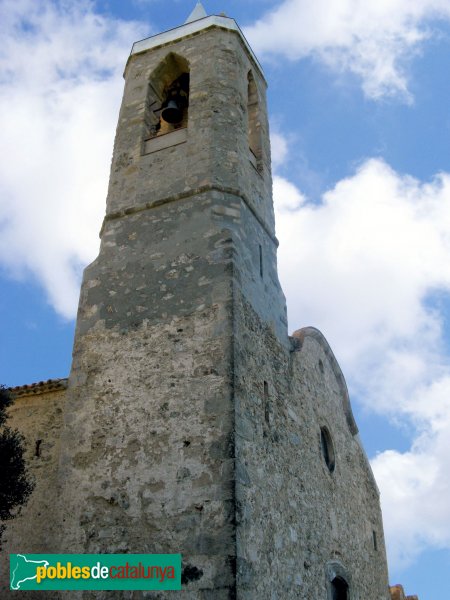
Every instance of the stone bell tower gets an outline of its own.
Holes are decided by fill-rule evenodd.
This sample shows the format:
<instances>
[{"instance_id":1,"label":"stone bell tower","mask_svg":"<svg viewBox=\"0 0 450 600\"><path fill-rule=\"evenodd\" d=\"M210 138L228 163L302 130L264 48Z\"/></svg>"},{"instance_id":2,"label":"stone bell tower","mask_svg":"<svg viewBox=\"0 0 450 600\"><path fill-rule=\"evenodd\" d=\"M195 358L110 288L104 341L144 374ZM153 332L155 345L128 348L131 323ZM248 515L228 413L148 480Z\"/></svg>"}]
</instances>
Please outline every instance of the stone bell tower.
<instances>
[{"instance_id":1,"label":"stone bell tower","mask_svg":"<svg viewBox=\"0 0 450 600\"><path fill-rule=\"evenodd\" d=\"M59 467L61 532L52 549L60 552L181 553L183 557L185 597L191 599L377 599L388 598L383 536L377 489L357 435L343 376L327 343L318 331L308 328L288 337L285 302L277 274L265 82L261 67L235 21L224 16L207 16L199 4L185 25L134 44L125 69L125 88L117 129L100 253L84 273L66 406Z\"/></svg>"},{"instance_id":2,"label":"stone bell tower","mask_svg":"<svg viewBox=\"0 0 450 600\"><path fill-rule=\"evenodd\" d=\"M236 364L250 348L236 346L241 298L252 307L252 317L265 324L284 345L288 344L285 301L277 278L273 207L271 199L270 154L264 80L260 66L234 20L221 16L204 17L135 44L125 69L125 88L118 122L99 257L84 271L65 418L60 471L64 536L60 546L75 552L180 552L196 587L214 590L213 598L228 598L236 579L236 393Z\"/></svg>"}]
</instances>

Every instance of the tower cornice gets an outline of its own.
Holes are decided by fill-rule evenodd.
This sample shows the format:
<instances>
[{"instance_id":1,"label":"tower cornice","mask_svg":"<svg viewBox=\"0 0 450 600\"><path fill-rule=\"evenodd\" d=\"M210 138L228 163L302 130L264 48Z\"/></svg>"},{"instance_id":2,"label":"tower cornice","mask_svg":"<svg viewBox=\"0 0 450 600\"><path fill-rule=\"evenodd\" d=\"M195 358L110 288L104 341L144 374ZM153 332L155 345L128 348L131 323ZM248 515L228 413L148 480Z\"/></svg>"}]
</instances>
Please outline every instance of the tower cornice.
<instances>
[{"instance_id":1,"label":"tower cornice","mask_svg":"<svg viewBox=\"0 0 450 600\"><path fill-rule=\"evenodd\" d=\"M257 67L265 81L263 70L261 65L255 55L238 24L234 19L220 15L211 15L182 25L136 42L133 45L130 54L130 58L134 55L168 44L171 44L184 38L192 36L213 28L217 28L233 32L238 35L250 57Z\"/></svg>"}]
</instances>

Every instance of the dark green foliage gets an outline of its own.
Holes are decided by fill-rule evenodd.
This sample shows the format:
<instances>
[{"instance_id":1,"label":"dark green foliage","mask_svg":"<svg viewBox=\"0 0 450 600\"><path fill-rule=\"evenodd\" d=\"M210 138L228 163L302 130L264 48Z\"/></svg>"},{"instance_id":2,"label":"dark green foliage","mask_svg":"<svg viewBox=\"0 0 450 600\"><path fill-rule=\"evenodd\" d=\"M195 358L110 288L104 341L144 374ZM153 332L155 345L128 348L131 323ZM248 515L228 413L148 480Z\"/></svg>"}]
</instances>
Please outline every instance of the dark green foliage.
<instances>
[{"instance_id":1,"label":"dark green foliage","mask_svg":"<svg viewBox=\"0 0 450 600\"><path fill-rule=\"evenodd\" d=\"M12 429L6 425L7 417L6 409L12 404L12 398L4 386L0 386L0 520L5 521L13 518L15 509L26 503L32 491L34 486L29 479L24 458L24 440L22 435L17 431ZM4 527L0 526L0 541Z\"/></svg>"},{"instance_id":2,"label":"dark green foliage","mask_svg":"<svg viewBox=\"0 0 450 600\"><path fill-rule=\"evenodd\" d=\"M0 385L0 428L5 424L7 417L6 409L12 404L12 399L10 395L4 386Z\"/></svg>"}]
</instances>

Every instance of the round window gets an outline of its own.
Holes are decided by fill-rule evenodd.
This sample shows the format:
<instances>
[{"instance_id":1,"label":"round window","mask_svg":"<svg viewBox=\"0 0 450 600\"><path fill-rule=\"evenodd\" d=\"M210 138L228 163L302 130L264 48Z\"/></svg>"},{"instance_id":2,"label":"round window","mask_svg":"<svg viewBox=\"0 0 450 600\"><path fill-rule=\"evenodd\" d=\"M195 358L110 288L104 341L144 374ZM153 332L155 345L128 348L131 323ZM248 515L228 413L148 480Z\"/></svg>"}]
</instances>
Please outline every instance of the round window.
<instances>
[{"instance_id":1,"label":"round window","mask_svg":"<svg viewBox=\"0 0 450 600\"><path fill-rule=\"evenodd\" d=\"M326 427L322 427L320 432L321 448L322 454L327 467L332 474L335 468L335 455L332 441L330 433Z\"/></svg>"}]
</instances>

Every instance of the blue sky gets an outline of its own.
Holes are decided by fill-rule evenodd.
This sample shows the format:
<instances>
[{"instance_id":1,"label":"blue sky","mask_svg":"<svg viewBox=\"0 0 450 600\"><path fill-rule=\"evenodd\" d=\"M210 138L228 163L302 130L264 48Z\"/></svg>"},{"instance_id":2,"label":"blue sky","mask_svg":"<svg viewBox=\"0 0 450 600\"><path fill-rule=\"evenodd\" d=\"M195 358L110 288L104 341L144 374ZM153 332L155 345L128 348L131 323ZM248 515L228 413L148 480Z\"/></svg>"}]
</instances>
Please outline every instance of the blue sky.
<instances>
[{"instance_id":1,"label":"blue sky","mask_svg":"<svg viewBox=\"0 0 450 600\"><path fill-rule=\"evenodd\" d=\"M290 0L204 1L208 14L224 12L238 20L262 64L268 81L280 274L288 302L290 331L309 325L319 327L329 341L346 375L357 420L381 490L392 583L403 582L407 591L428 600L440 600L446 589L450 558L450 330L450 77L450 5L448 0ZM0 333L0 383L15 385L68 375L81 271L96 256L116 123L123 85L122 73L132 42L183 23L195 3L175 0L86 1L0 0L0 154Z\"/></svg>"}]
</instances>

